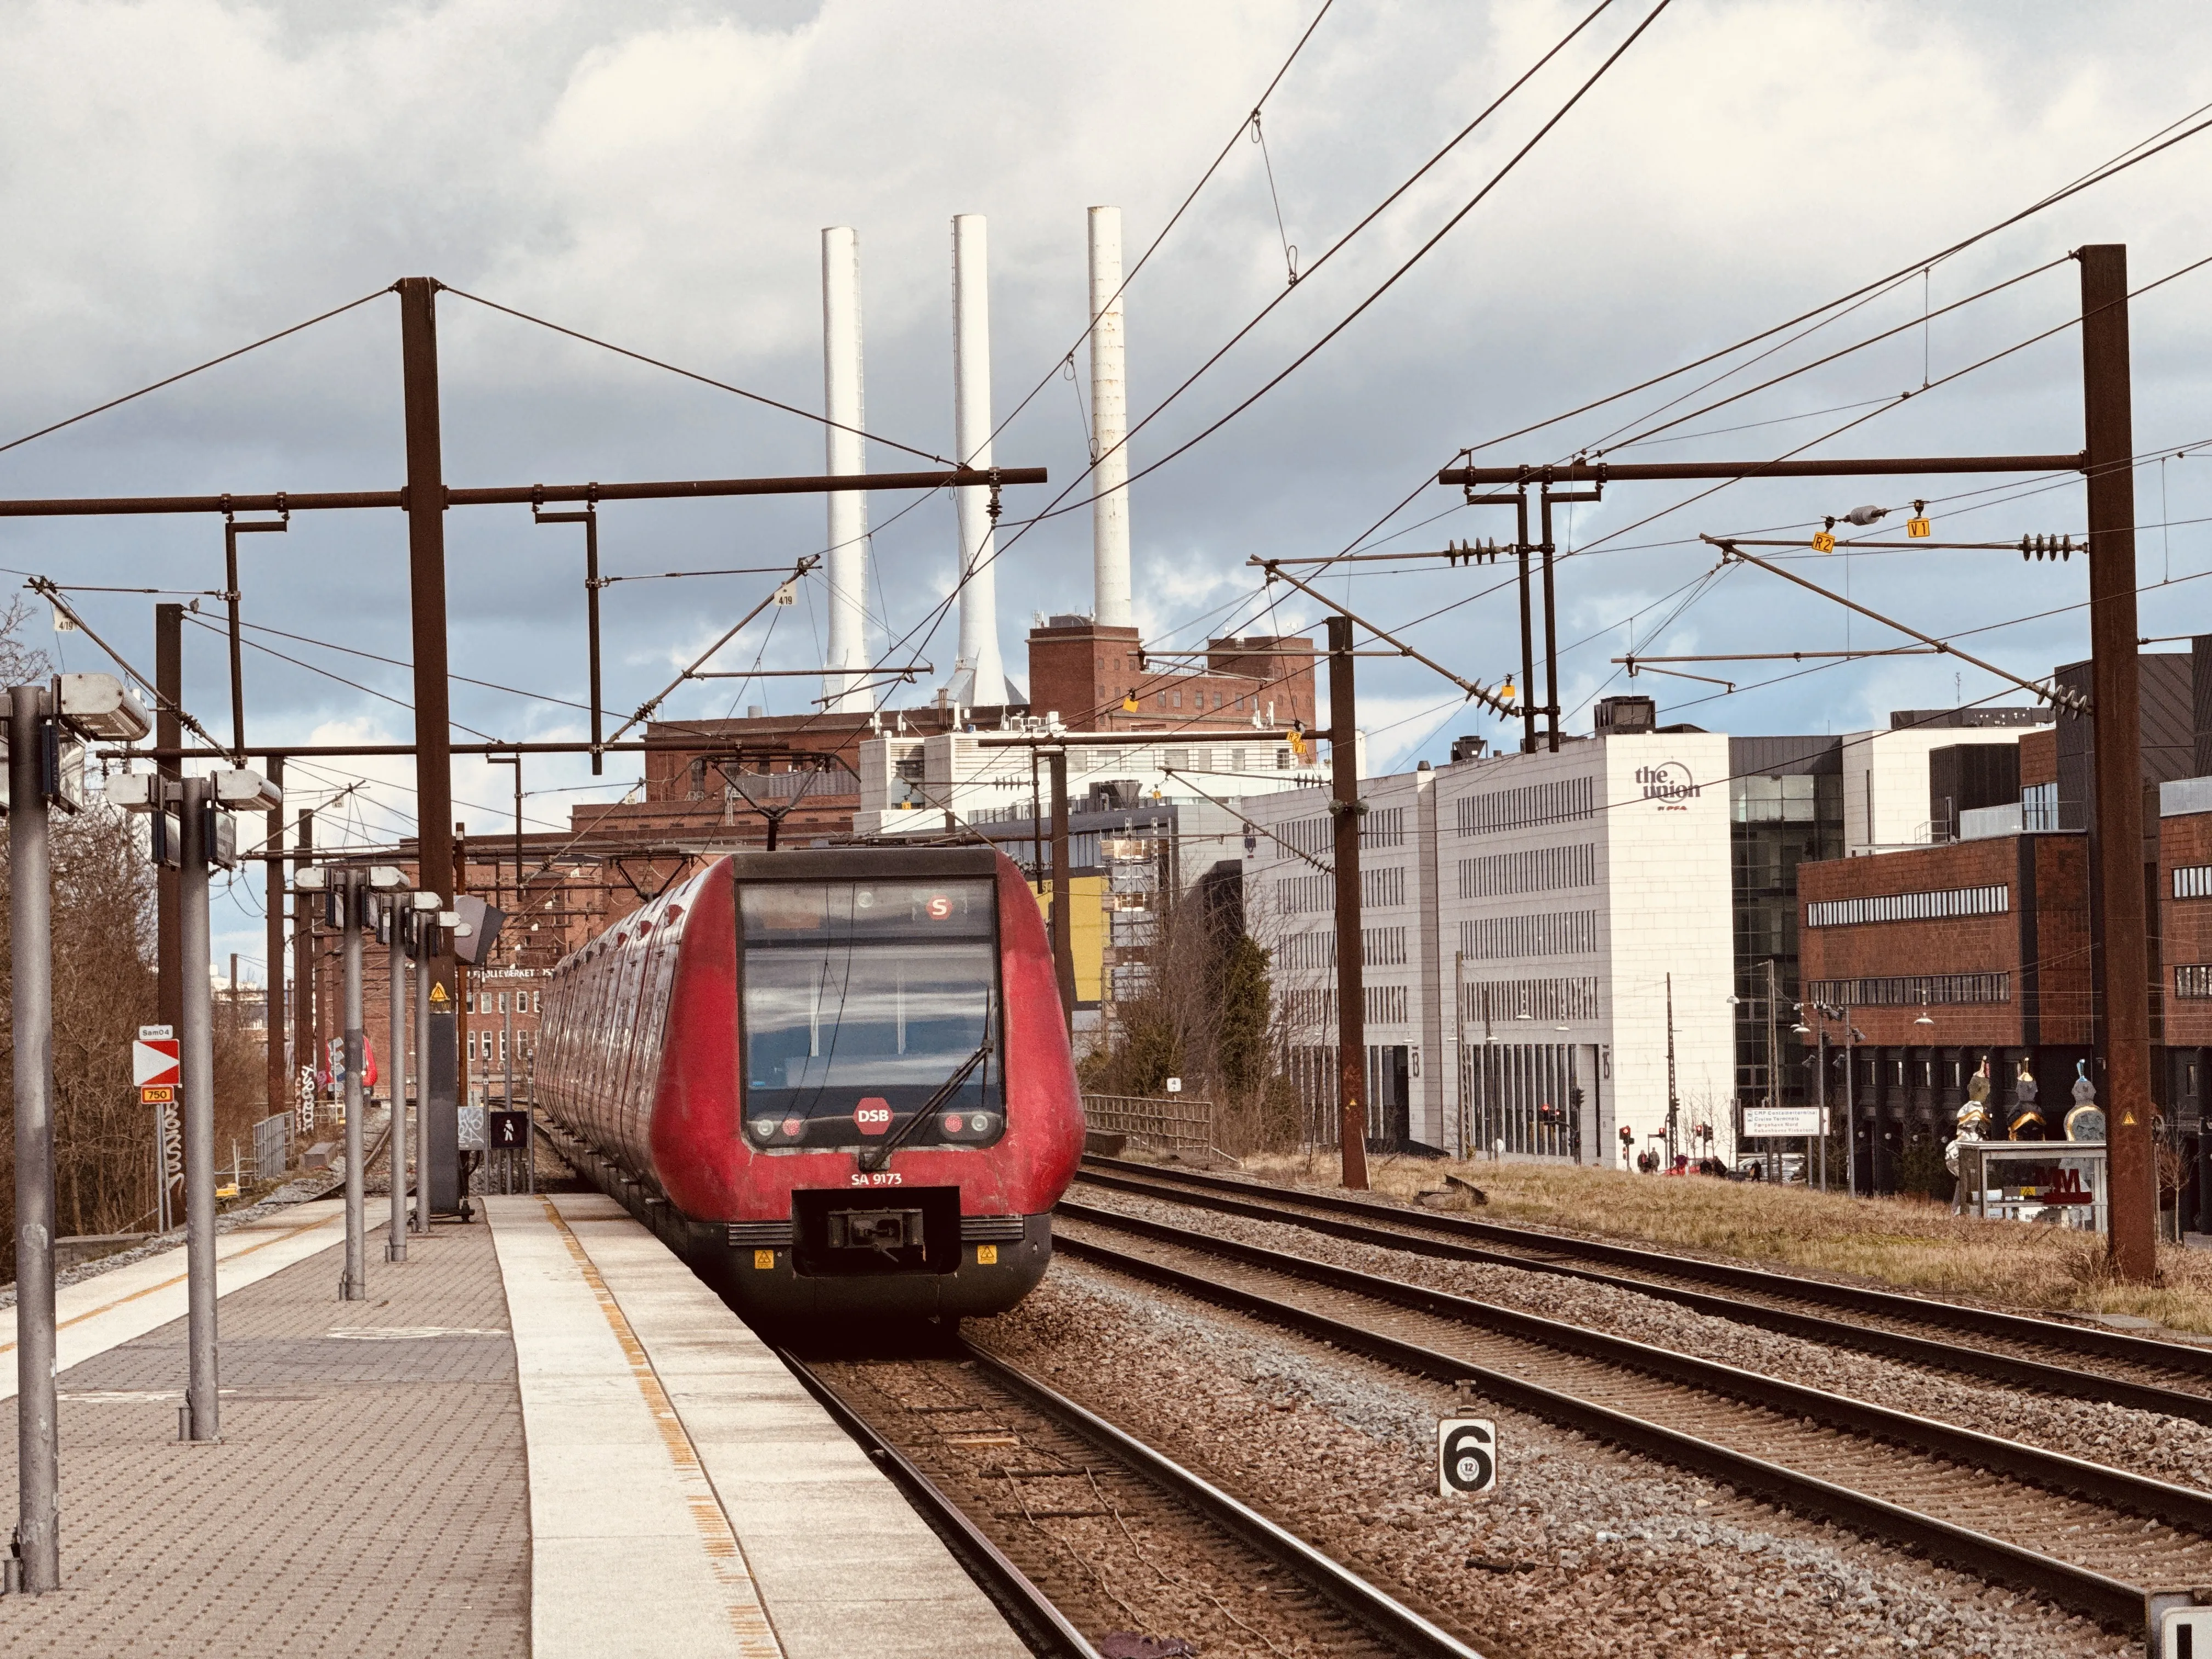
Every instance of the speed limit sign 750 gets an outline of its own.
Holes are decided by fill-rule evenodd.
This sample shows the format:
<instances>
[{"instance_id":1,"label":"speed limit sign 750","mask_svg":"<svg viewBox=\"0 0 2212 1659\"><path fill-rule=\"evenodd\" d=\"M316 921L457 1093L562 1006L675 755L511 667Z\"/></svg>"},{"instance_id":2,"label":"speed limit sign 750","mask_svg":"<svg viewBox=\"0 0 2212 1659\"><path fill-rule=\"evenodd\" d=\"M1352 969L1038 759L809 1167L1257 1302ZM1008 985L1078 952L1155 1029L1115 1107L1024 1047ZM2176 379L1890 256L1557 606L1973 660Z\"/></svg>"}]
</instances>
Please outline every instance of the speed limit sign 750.
<instances>
[{"instance_id":1,"label":"speed limit sign 750","mask_svg":"<svg viewBox=\"0 0 2212 1659\"><path fill-rule=\"evenodd\" d=\"M1468 1418L1447 1418L1440 1420L1438 1430L1438 1466L1440 1494L1447 1497L1486 1492L1495 1486L1498 1474L1495 1425L1493 1420Z\"/></svg>"}]
</instances>

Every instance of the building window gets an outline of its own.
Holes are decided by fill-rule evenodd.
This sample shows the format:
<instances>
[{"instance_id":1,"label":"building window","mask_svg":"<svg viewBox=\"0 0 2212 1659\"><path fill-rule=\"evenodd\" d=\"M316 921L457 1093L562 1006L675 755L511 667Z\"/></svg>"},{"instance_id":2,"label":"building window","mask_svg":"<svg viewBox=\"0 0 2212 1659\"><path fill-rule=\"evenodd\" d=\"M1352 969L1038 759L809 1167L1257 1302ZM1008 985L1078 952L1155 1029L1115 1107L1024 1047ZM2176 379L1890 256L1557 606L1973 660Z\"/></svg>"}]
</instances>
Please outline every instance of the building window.
<instances>
[{"instance_id":1,"label":"building window","mask_svg":"<svg viewBox=\"0 0 2212 1659\"><path fill-rule=\"evenodd\" d=\"M1401 866L1362 870L1361 874L1361 900L1364 908L1383 908L1403 906L1406 902L1406 870Z\"/></svg>"},{"instance_id":2,"label":"building window","mask_svg":"<svg viewBox=\"0 0 2212 1659\"><path fill-rule=\"evenodd\" d=\"M1466 836L1551 823L1589 819L1593 814L1592 779L1583 776L1462 797L1455 805L1457 834Z\"/></svg>"},{"instance_id":3,"label":"building window","mask_svg":"<svg viewBox=\"0 0 2212 1659\"><path fill-rule=\"evenodd\" d=\"M1179 709L1182 707L1182 696L1180 689L1170 693L1170 707Z\"/></svg>"},{"instance_id":4,"label":"building window","mask_svg":"<svg viewBox=\"0 0 2212 1659\"><path fill-rule=\"evenodd\" d=\"M504 991L496 994L496 1012L503 1016L507 1011L507 994Z\"/></svg>"},{"instance_id":5,"label":"building window","mask_svg":"<svg viewBox=\"0 0 2212 1659\"><path fill-rule=\"evenodd\" d=\"M1598 981L1594 976L1468 981L1461 986L1462 1006L1461 1017L1466 1023L1490 1024L1523 1018L1543 1021L1594 1020L1599 1017ZM1480 1040L1470 1032L1469 1042Z\"/></svg>"},{"instance_id":6,"label":"building window","mask_svg":"<svg viewBox=\"0 0 2212 1659\"><path fill-rule=\"evenodd\" d=\"M2056 832L2060 827L2057 783L2053 781L2025 787L2021 793L2022 827L2024 832Z\"/></svg>"},{"instance_id":7,"label":"building window","mask_svg":"<svg viewBox=\"0 0 2212 1659\"><path fill-rule=\"evenodd\" d=\"M1157 706L1164 710L1167 706L1167 693L1163 690L1156 694Z\"/></svg>"},{"instance_id":8,"label":"building window","mask_svg":"<svg viewBox=\"0 0 2212 1659\"><path fill-rule=\"evenodd\" d=\"M478 1034L471 1030L468 1038L468 1060L473 1063L477 1058L477 1044Z\"/></svg>"},{"instance_id":9,"label":"building window","mask_svg":"<svg viewBox=\"0 0 2212 1659\"><path fill-rule=\"evenodd\" d=\"M2172 872L2172 896L2177 899L2212 897L2212 866L2177 867Z\"/></svg>"},{"instance_id":10,"label":"building window","mask_svg":"<svg viewBox=\"0 0 2212 1659\"><path fill-rule=\"evenodd\" d=\"M1808 981L1807 1000L1857 1008L1913 1006L1924 1003L1931 1006L2004 1004L2009 1002L2009 974L2004 971L1940 975L1908 975Z\"/></svg>"},{"instance_id":11,"label":"building window","mask_svg":"<svg viewBox=\"0 0 2212 1659\"><path fill-rule=\"evenodd\" d=\"M1809 902L1806 910L1806 925L1815 927L2006 914L2009 908L2009 885L1996 885L1925 891Z\"/></svg>"},{"instance_id":12,"label":"building window","mask_svg":"<svg viewBox=\"0 0 2212 1659\"><path fill-rule=\"evenodd\" d=\"M2177 965L2174 970L2175 996L2184 1000L2212 1000L2212 964ZM2194 1089L2194 1066L2191 1066L2191 1089Z\"/></svg>"},{"instance_id":13,"label":"building window","mask_svg":"<svg viewBox=\"0 0 2212 1659\"><path fill-rule=\"evenodd\" d=\"M1525 893L1595 886L1595 847L1594 842L1459 860L1460 897L1469 898L1514 896Z\"/></svg>"},{"instance_id":14,"label":"building window","mask_svg":"<svg viewBox=\"0 0 2212 1659\"><path fill-rule=\"evenodd\" d=\"M1491 960L1522 957L1591 954L1598 950L1598 914L1594 910L1481 918L1460 922L1460 950L1469 958Z\"/></svg>"},{"instance_id":15,"label":"building window","mask_svg":"<svg viewBox=\"0 0 2212 1659\"><path fill-rule=\"evenodd\" d=\"M1404 825L1405 809L1401 805L1371 809L1361 817L1360 843L1363 849L1402 847L1405 840Z\"/></svg>"}]
</instances>

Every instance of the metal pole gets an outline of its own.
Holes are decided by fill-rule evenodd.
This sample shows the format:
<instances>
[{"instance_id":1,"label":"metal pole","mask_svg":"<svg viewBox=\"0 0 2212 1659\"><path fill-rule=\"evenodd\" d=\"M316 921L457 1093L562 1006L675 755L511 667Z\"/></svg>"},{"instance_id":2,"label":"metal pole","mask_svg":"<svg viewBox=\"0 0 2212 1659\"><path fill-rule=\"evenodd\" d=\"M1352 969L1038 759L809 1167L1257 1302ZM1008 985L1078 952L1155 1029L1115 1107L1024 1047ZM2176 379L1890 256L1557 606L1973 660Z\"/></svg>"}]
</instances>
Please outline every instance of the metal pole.
<instances>
[{"instance_id":1,"label":"metal pole","mask_svg":"<svg viewBox=\"0 0 2212 1659\"><path fill-rule=\"evenodd\" d=\"M2100 889L2103 974L2105 1088L2110 1166L2109 1265L2124 1280L2145 1284L2155 1278L2158 1202L2151 1123L2149 987L2143 848L2131 402L2125 246L2093 244L2081 248L2087 522L2089 544L2095 805L2091 869Z\"/></svg>"},{"instance_id":2,"label":"metal pole","mask_svg":"<svg viewBox=\"0 0 2212 1659\"><path fill-rule=\"evenodd\" d=\"M600 583L595 507L583 514L586 527L587 636L591 755L592 775L600 775L603 770L602 737L602 679L600 640Z\"/></svg>"},{"instance_id":3,"label":"metal pole","mask_svg":"<svg viewBox=\"0 0 2212 1659\"><path fill-rule=\"evenodd\" d=\"M1048 752L1052 816L1053 876L1052 941L1056 976L1066 1018L1071 1033L1077 996L1072 938L1072 881L1069 868L1071 854L1067 787L1067 758L1066 750L1056 748Z\"/></svg>"},{"instance_id":4,"label":"metal pole","mask_svg":"<svg viewBox=\"0 0 2212 1659\"><path fill-rule=\"evenodd\" d=\"M181 747L182 728L177 712L181 705L181 641L184 605L162 603L155 606L155 740L159 748L172 750ZM165 864L155 871L157 915L157 1019L175 1030L181 1028L181 987L179 950L179 871ZM173 759L155 763L163 795L182 777L182 763Z\"/></svg>"},{"instance_id":5,"label":"metal pole","mask_svg":"<svg viewBox=\"0 0 2212 1659\"><path fill-rule=\"evenodd\" d=\"M434 947L429 940L433 929L429 918L417 914L416 921L415 985L416 1061L416 1198L413 1228L419 1236L430 1231L428 1117L428 1060L432 1037L429 957Z\"/></svg>"},{"instance_id":6,"label":"metal pole","mask_svg":"<svg viewBox=\"0 0 2212 1659\"><path fill-rule=\"evenodd\" d=\"M1469 1103L1466 1098L1471 1069L1467 1061L1464 997L1464 951L1455 951L1454 984L1455 1018L1455 1068L1454 1083L1457 1109L1455 1115L1459 1155L1463 1160L1469 1156Z\"/></svg>"},{"instance_id":7,"label":"metal pole","mask_svg":"<svg viewBox=\"0 0 2212 1659\"><path fill-rule=\"evenodd\" d=\"M1671 971L1665 975L1668 1080L1666 1141L1668 1166L1672 1167L1676 1148L1679 1109L1677 1091L1675 1042L1671 989Z\"/></svg>"},{"instance_id":8,"label":"metal pole","mask_svg":"<svg viewBox=\"0 0 2212 1659\"><path fill-rule=\"evenodd\" d=\"M448 499L442 473L434 278L409 276L399 281L408 507L418 842L417 887L450 897L458 892L450 834L453 816L444 518ZM418 1060L418 1099L424 1104L421 1194L429 1208L451 1211L459 1206L457 1110L458 1028L451 1015L458 1002L459 975L448 943L441 941L423 963L433 1005L449 1016L434 1021Z\"/></svg>"},{"instance_id":9,"label":"metal pole","mask_svg":"<svg viewBox=\"0 0 2212 1659\"><path fill-rule=\"evenodd\" d=\"M37 1595L59 1588L57 1346L50 866L43 759L46 690L36 684L16 686L10 693L9 749L11 951L13 972L15 1255L17 1302L19 1514L17 1538L23 1591Z\"/></svg>"},{"instance_id":10,"label":"metal pole","mask_svg":"<svg viewBox=\"0 0 2212 1659\"><path fill-rule=\"evenodd\" d=\"M1827 1040L1824 1023L1817 1028L1816 1051L1816 1105L1819 1115L1820 1176L1820 1189L1826 1194L1827 1188L1826 1155L1828 1127L1826 1078Z\"/></svg>"},{"instance_id":11,"label":"metal pole","mask_svg":"<svg viewBox=\"0 0 2212 1659\"><path fill-rule=\"evenodd\" d=\"M1361 805L1358 795L1352 625L1349 617L1334 615L1327 619L1331 709L1332 787L1338 1012L1338 1094L1342 1185L1361 1191L1369 1187L1365 1155L1366 1091L1359 856Z\"/></svg>"},{"instance_id":12,"label":"metal pole","mask_svg":"<svg viewBox=\"0 0 2212 1659\"><path fill-rule=\"evenodd\" d=\"M1536 706L1534 699L1528 504L1524 489L1517 499L1518 524L1516 548L1518 570L1518 589L1522 652L1521 702L1524 733L1521 752L1534 753L1536 747Z\"/></svg>"},{"instance_id":13,"label":"metal pole","mask_svg":"<svg viewBox=\"0 0 2212 1659\"><path fill-rule=\"evenodd\" d=\"M1775 962L1771 957L1765 963L1768 990L1766 1000L1767 1054L1767 1104L1778 1108L1784 1103L1779 1071L1778 1012L1778 991ZM1784 1173L1774 1137L1769 1139L1767 1151L1770 1178L1779 1182Z\"/></svg>"},{"instance_id":14,"label":"metal pole","mask_svg":"<svg viewBox=\"0 0 2212 1659\"><path fill-rule=\"evenodd\" d=\"M346 1164L344 1190L346 1235L341 1299L354 1300L366 1298L363 1127L366 1103L362 1084L365 1049L363 1023L363 942L361 925L365 888L360 872L346 871L334 889L342 908L345 1146Z\"/></svg>"},{"instance_id":15,"label":"metal pole","mask_svg":"<svg viewBox=\"0 0 2212 1659\"><path fill-rule=\"evenodd\" d=\"M1037 890L1042 894L1044 880L1043 847L1044 828L1042 819L1039 766L1039 750L1032 746L1031 752L1032 789L1032 825L1033 878Z\"/></svg>"},{"instance_id":16,"label":"metal pole","mask_svg":"<svg viewBox=\"0 0 2212 1659\"><path fill-rule=\"evenodd\" d=\"M299 1071L305 1067L312 1078L319 1060L315 1051L315 1001L318 987L313 933L313 895L297 887L297 877L312 865L314 813L304 809L297 814L297 835L293 861L295 884L293 897L292 1073L287 1084L295 1086ZM311 1101L314 1092L311 1083L307 1091Z\"/></svg>"},{"instance_id":17,"label":"metal pole","mask_svg":"<svg viewBox=\"0 0 2212 1659\"><path fill-rule=\"evenodd\" d=\"M386 1254L388 1263L406 1261L408 1138L405 956L401 922L405 913L399 896L387 895L389 932L387 962L389 983L388 1061L391 1106L387 1140L390 1170L391 1201Z\"/></svg>"},{"instance_id":18,"label":"metal pole","mask_svg":"<svg viewBox=\"0 0 2212 1659\"><path fill-rule=\"evenodd\" d=\"M179 928L182 1008L179 1025L187 1238L189 1373L187 1396L188 1438L198 1443L220 1440L220 1420L216 1236L214 1095L210 966L209 842L213 811L210 780L187 777L180 781L182 830L179 891Z\"/></svg>"},{"instance_id":19,"label":"metal pole","mask_svg":"<svg viewBox=\"0 0 2212 1659\"><path fill-rule=\"evenodd\" d=\"M283 812L281 805L267 813L264 848L266 984L265 1043L267 1112L271 1115L285 1110L289 1094L283 1008L285 983L283 858L284 835ZM266 776L281 790L283 780L283 763L281 756L268 759Z\"/></svg>"},{"instance_id":20,"label":"metal pole","mask_svg":"<svg viewBox=\"0 0 2212 1659\"><path fill-rule=\"evenodd\" d=\"M1540 551L1546 666L1546 706L1548 752L1557 753L1559 747L1559 702L1553 513L1553 497L1547 489L1540 496Z\"/></svg>"},{"instance_id":21,"label":"metal pole","mask_svg":"<svg viewBox=\"0 0 2212 1659\"><path fill-rule=\"evenodd\" d=\"M1856 1165L1855 1035L1852 1024L1852 1011L1847 1001L1844 1006L1845 1084L1845 1099L1847 1126L1846 1149L1846 1173L1848 1191L1854 1196L1857 1195Z\"/></svg>"}]
</instances>

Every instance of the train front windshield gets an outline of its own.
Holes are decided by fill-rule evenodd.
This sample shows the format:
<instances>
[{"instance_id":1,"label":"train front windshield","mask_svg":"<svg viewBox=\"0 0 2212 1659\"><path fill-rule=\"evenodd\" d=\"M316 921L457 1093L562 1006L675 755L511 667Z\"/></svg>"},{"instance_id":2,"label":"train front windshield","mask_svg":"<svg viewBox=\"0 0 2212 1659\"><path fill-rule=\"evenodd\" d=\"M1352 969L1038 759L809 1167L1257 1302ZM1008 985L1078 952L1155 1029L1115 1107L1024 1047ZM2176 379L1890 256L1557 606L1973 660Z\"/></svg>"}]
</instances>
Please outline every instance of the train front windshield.
<instances>
[{"instance_id":1,"label":"train front windshield","mask_svg":"<svg viewBox=\"0 0 2212 1659\"><path fill-rule=\"evenodd\" d=\"M863 1147L899 1134L901 1145L983 1146L1004 1133L1004 1092L998 1042L999 969L993 881L979 880L739 884L745 1137L760 1149ZM965 1078L948 1091L945 1085L966 1067ZM927 1121L910 1122L926 1107Z\"/></svg>"}]
</instances>

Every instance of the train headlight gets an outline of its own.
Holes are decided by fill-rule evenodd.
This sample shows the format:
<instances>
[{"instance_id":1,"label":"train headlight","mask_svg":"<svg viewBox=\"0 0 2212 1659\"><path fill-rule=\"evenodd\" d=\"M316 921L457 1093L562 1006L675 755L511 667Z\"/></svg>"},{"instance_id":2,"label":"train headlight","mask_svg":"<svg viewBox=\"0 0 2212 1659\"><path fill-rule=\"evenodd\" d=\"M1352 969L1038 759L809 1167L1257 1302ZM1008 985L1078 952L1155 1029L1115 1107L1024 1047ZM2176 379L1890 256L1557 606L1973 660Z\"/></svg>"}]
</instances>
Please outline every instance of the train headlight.
<instances>
[{"instance_id":1,"label":"train headlight","mask_svg":"<svg viewBox=\"0 0 2212 1659\"><path fill-rule=\"evenodd\" d=\"M988 1115L981 1113L975 1113L969 1117L969 1127L972 1132L980 1134L988 1133L992 1126L992 1120Z\"/></svg>"},{"instance_id":2,"label":"train headlight","mask_svg":"<svg viewBox=\"0 0 2212 1659\"><path fill-rule=\"evenodd\" d=\"M755 1121L751 1127L756 1139L767 1139L774 1134L777 1127L775 1121L764 1118Z\"/></svg>"}]
</instances>

